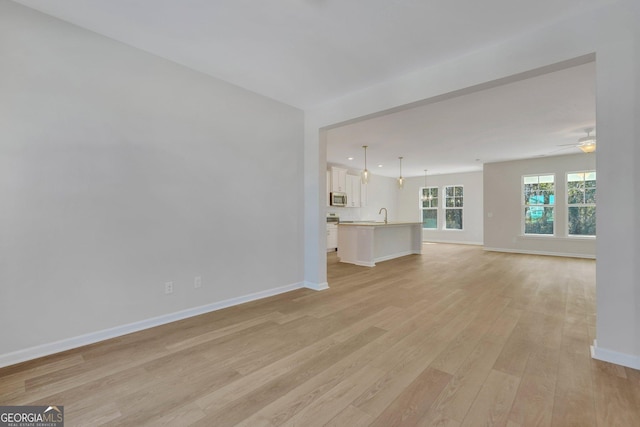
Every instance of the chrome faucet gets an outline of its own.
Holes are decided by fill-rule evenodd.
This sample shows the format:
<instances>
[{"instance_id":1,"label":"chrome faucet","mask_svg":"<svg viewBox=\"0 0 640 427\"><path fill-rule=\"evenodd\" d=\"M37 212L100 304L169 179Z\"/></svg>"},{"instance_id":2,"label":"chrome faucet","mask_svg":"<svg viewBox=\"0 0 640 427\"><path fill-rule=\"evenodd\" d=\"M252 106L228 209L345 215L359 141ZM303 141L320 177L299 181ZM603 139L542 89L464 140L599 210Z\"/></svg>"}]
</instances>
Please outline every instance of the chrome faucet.
<instances>
[{"instance_id":1,"label":"chrome faucet","mask_svg":"<svg viewBox=\"0 0 640 427\"><path fill-rule=\"evenodd\" d=\"M385 225L386 224L388 223L387 218L387 209L383 207L383 208L380 209L379 214L381 214L384 209L385 216L384 221Z\"/></svg>"}]
</instances>

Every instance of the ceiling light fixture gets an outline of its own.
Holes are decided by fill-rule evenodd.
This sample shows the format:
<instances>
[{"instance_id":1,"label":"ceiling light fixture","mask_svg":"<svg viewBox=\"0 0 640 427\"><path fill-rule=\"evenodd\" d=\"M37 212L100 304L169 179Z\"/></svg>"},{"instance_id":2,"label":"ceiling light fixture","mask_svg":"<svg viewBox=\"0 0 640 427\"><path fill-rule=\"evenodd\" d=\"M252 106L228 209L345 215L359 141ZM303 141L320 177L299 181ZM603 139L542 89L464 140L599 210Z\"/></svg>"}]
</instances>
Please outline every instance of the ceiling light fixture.
<instances>
[{"instance_id":1,"label":"ceiling light fixture","mask_svg":"<svg viewBox=\"0 0 640 427\"><path fill-rule=\"evenodd\" d=\"M401 190L403 188L404 184L404 179L402 176L402 161L403 157L399 157L400 168L400 172L398 180L398 186Z\"/></svg>"},{"instance_id":2,"label":"ceiling light fixture","mask_svg":"<svg viewBox=\"0 0 640 427\"><path fill-rule=\"evenodd\" d=\"M367 164L366 151L368 147L367 145L363 145L364 153L364 169L361 173L361 180L362 184L367 184L369 181L369 172L367 169Z\"/></svg>"},{"instance_id":3,"label":"ceiling light fixture","mask_svg":"<svg viewBox=\"0 0 640 427\"><path fill-rule=\"evenodd\" d=\"M580 149L585 153L591 153L595 151L596 149L596 144L594 143L589 143L591 144L587 144L579 146Z\"/></svg>"},{"instance_id":4,"label":"ceiling light fixture","mask_svg":"<svg viewBox=\"0 0 640 427\"><path fill-rule=\"evenodd\" d=\"M583 137L578 140L579 143L577 147L585 153L591 153L596 151L596 140L595 136L591 136L589 133L593 131L592 127L584 130L587 132L587 136Z\"/></svg>"}]
</instances>

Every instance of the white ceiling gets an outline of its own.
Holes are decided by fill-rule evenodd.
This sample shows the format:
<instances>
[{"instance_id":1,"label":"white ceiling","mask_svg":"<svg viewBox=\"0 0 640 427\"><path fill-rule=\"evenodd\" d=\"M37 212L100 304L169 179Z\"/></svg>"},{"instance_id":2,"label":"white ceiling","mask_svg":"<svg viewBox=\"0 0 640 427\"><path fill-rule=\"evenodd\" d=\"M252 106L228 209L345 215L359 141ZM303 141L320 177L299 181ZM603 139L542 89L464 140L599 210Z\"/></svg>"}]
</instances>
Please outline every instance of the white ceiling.
<instances>
[{"instance_id":1,"label":"white ceiling","mask_svg":"<svg viewBox=\"0 0 640 427\"><path fill-rule=\"evenodd\" d=\"M428 169L428 175L482 170L483 163L556 155L582 153L576 146L558 147L564 144L577 144L580 137L586 136L584 128L593 128L595 124L595 62L585 64L476 92L327 130L327 159L330 163L360 170L364 164L364 151L361 145L367 145L367 167L374 174L397 177L399 173L399 156L403 156L402 168L404 177L424 176L424 169Z\"/></svg>"},{"instance_id":2,"label":"white ceiling","mask_svg":"<svg viewBox=\"0 0 640 427\"><path fill-rule=\"evenodd\" d=\"M390 78L445 61L539 28L561 18L610 3L616 0L395 0L14 0L20 3L119 41L288 104L305 109L370 86ZM574 142L582 135L580 129L595 124L594 65L590 64L424 106L330 131L328 162L345 163L349 154L361 161L361 145L368 143L370 164L381 162L386 167L372 172L392 176L397 174L398 156L404 156L403 176L422 175L425 167L434 173L441 173L480 169L482 162L529 157L551 153L557 144Z\"/></svg>"},{"instance_id":3,"label":"white ceiling","mask_svg":"<svg viewBox=\"0 0 640 427\"><path fill-rule=\"evenodd\" d=\"M614 0L378 0L55 0L15 0L20 3L133 46L294 106L306 108L372 85L383 80L447 60L532 30L565 16L613 2Z\"/></svg>"}]
</instances>

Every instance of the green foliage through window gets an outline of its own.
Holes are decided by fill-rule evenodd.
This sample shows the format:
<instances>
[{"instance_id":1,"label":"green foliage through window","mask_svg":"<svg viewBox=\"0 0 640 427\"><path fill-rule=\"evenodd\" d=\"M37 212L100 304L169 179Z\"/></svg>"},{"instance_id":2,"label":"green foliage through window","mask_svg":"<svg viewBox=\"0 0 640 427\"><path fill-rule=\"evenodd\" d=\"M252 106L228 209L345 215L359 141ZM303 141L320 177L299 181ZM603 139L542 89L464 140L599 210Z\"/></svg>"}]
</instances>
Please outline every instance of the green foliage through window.
<instances>
[{"instance_id":1,"label":"green foliage through window","mask_svg":"<svg viewBox=\"0 0 640 427\"><path fill-rule=\"evenodd\" d=\"M524 224L524 234L554 235L555 175L537 175L535 176L523 176L523 183Z\"/></svg>"},{"instance_id":2,"label":"green foliage through window","mask_svg":"<svg viewBox=\"0 0 640 427\"><path fill-rule=\"evenodd\" d=\"M423 212L423 228L428 229L437 229L437 210L435 209L424 209Z\"/></svg>"},{"instance_id":3,"label":"green foliage through window","mask_svg":"<svg viewBox=\"0 0 640 427\"><path fill-rule=\"evenodd\" d=\"M426 229L438 229L438 187L428 187L426 188L422 188L421 195L422 216L423 228Z\"/></svg>"},{"instance_id":4,"label":"green foliage through window","mask_svg":"<svg viewBox=\"0 0 640 427\"><path fill-rule=\"evenodd\" d=\"M447 186L445 189L445 229L452 229L463 230L463 211L464 201L463 186Z\"/></svg>"},{"instance_id":5,"label":"green foliage through window","mask_svg":"<svg viewBox=\"0 0 640 427\"><path fill-rule=\"evenodd\" d=\"M584 172L567 173L567 194L568 216L568 235L577 236L596 236L596 171L584 171Z\"/></svg>"}]
</instances>

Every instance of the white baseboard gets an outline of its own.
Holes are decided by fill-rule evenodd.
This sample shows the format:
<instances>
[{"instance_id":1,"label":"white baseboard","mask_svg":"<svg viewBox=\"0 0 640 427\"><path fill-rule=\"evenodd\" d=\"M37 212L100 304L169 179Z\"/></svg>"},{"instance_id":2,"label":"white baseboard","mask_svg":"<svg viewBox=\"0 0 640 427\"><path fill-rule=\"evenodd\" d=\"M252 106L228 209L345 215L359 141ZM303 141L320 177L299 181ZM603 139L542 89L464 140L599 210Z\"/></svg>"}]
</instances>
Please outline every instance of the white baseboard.
<instances>
[{"instance_id":1,"label":"white baseboard","mask_svg":"<svg viewBox=\"0 0 640 427\"><path fill-rule=\"evenodd\" d=\"M421 254L421 251L413 250L405 251L392 254L376 258L372 261L350 260L344 260L340 258L340 262L352 264L359 266L370 267L375 267L377 262L381 262L390 260L413 254Z\"/></svg>"},{"instance_id":2,"label":"white baseboard","mask_svg":"<svg viewBox=\"0 0 640 427\"><path fill-rule=\"evenodd\" d=\"M353 262L347 261L340 261L343 262L353 264L358 266L369 267L375 267L375 262L354 261Z\"/></svg>"},{"instance_id":3,"label":"white baseboard","mask_svg":"<svg viewBox=\"0 0 640 427\"><path fill-rule=\"evenodd\" d=\"M452 244L473 245L478 246L482 246L484 242L475 242L461 241L457 241L438 239L423 239L422 244L429 243L437 243Z\"/></svg>"},{"instance_id":4,"label":"white baseboard","mask_svg":"<svg viewBox=\"0 0 640 427\"><path fill-rule=\"evenodd\" d=\"M536 255L553 256L564 257L581 258L588 259L596 259L596 256L591 254L568 253L562 252L534 251L533 250L515 249L499 248L487 247L485 245L484 250L489 251L511 253L523 254Z\"/></svg>"},{"instance_id":5,"label":"white baseboard","mask_svg":"<svg viewBox=\"0 0 640 427\"><path fill-rule=\"evenodd\" d=\"M254 293L217 302L139 321L107 329L36 346L0 355L0 368L76 348L139 331L218 310L302 288L307 287L306 283L299 282L293 284Z\"/></svg>"},{"instance_id":6,"label":"white baseboard","mask_svg":"<svg viewBox=\"0 0 640 427\"><path fill-rule=\"evenodd\" d=\"M328 282L318 283L314 283L306 281L304 283L304 287L313 290L320 291L324 290L329 289Z\"/></svg>"},{"instance_id":7,"label":"white baseboard","mask_svg":"<svg viewBox=\"0 0 640 427\"><path fill-rule=\"evenodd\" d=\"M591 347L591 358L619 365L628 367L633 369L640 370L640 356L622 353L602 348L597 346L597 340L594 340L594 343Z\"/></svg>"},{"instance_id":8,"label":"white baseboard","mask_svg":"<svg viewBox=\"0 0 640 427\"><path fill-rule=\"evenodd\" d=\"M374 259L374 266L376 262L381 262L401 257L406 256L416 253L418 253L411 250L409 251L405 251L387 255L386 256L378 257Z\"/></svg>"}]
</instances>

